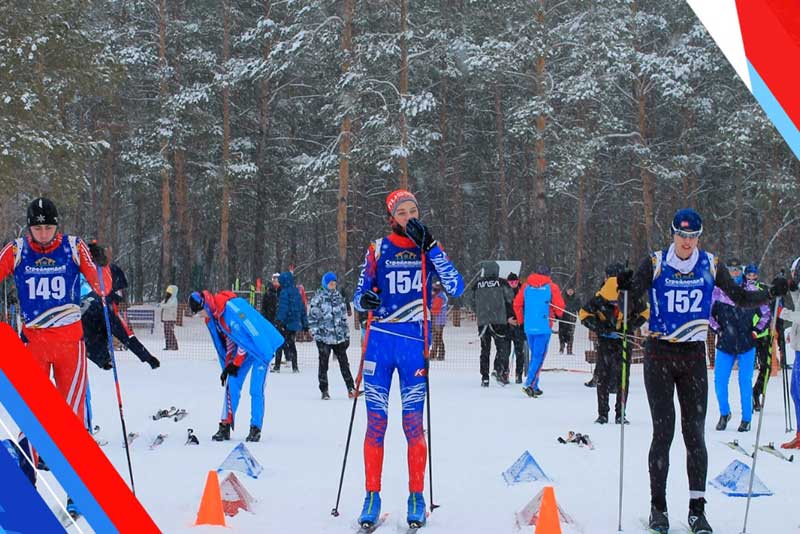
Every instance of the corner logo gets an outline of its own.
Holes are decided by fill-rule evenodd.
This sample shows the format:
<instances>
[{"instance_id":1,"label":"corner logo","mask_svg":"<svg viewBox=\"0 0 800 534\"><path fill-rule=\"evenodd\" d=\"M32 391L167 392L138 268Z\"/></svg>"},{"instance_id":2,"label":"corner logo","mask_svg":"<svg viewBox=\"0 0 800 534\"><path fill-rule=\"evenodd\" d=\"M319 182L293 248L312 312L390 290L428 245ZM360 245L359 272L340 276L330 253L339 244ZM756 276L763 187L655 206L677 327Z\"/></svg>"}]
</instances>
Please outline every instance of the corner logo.
<instances>
[{"instance_id":1,"label":"corner logo","mask_svg":"<svg viewBox=\"0 0 800 534\"><path fill-rule=\"evenodd\" d=\"M395 260L402 261L413 261L419 259L416 253L411 251L405 250L399 252L395 254Z\"/></svg>"},{"instance_id":2,"label":"corner logo","mask_svg":"<svg viewBox=\"0 0 800 534\"><path fill-rule=\"evenodd\" d=\"M415 377L422 377L426 376L426 372L425 368L420 368L416 370L414 374Z\"/></svg>"},{"instance_id":3,"label":"corner logo","mask_svg":"<svg viewBox=\"0 0 800 534\"><path fill-rule=\"evenodd\" d=\"M35 266L38 267L52 267L56 265L57 264L56 260L46 257L42 257L44 258L40 258L35 261Z\"/></svg>"}]
</instances>

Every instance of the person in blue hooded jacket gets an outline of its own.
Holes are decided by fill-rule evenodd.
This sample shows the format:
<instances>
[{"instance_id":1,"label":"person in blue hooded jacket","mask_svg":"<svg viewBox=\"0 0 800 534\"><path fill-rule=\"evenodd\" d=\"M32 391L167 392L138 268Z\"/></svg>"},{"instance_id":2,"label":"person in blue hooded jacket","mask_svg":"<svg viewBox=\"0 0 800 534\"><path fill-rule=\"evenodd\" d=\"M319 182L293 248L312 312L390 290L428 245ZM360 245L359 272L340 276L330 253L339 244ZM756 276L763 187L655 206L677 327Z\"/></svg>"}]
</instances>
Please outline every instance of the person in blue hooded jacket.
<instances>
[{"instance_id":1,"label":"person in blue hooded jacket","mask_svg":"<svg viewBox=\"0 0 800 534\"><path fill-rule=\"evenodd\" d=\"M278 297L278 305L275 320L275 325L285 340L284 344L276 355L275 362L272 368L272 372L280 372L281 358L281 351L291 363L293 372L299 372L295 339L297 332L309 329L305 306L300 292L296 286L292 272L288 271L280 274L279 279L281 290Z\"/></svg>"}]
</instances>

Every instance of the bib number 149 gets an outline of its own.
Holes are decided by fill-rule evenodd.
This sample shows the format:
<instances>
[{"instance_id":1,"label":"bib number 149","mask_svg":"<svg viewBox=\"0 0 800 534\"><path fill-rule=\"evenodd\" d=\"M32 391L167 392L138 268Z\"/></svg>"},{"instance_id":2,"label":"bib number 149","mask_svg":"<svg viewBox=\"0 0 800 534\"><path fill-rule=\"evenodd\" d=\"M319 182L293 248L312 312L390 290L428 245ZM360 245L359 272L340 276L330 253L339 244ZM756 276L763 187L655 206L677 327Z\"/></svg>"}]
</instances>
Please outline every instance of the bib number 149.
<instances>
[{"instance_id":1,"label":"bib number 149","mask_svg":"<svg viewBox=\"0 0 800 534\"><path fill-rule=\"evenodd\" d=\"M694 289L690 290L671 290L666 292L667 302L667 307L669 312L684 313L689 312L696 313L702 311L703 290L699 289Z\"/></svg>"},{"instance_id":2,"label":"bib number 149","mask_svg":"<svg viewBox=\"0 0 800 534\"><path fill-rule=\"evenodd\" d=\"M56 276L51 278L47 277L35 278L30 278L25 281L29 292L29 299L32 300L39 298L46 300L52 299L57 300L63 299L66 295L66 290L65 279L61 276Z\"/></svg>"}]
</instances>

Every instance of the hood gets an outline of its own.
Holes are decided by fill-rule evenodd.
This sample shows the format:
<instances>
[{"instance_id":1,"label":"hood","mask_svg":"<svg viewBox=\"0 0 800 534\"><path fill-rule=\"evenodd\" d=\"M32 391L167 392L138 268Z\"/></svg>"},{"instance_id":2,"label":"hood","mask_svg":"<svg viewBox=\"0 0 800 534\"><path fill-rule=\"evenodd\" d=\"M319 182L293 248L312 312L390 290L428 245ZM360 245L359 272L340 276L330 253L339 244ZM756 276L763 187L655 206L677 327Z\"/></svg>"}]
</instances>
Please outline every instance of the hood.
<instances>
[{"instance_id":1,"label":"hood","mask_svg":"<svg viewBox=\"0 0 800 534\"><path fill-rule=\"evenodd\" d=\"M551 276L533 273L527 277L526 282L529 286L536 287L541 287L553 282L550 277Z\"/></svg>"},{"instance_id":2,"label":"hood","mask_svg":"<svg viewBox=\"0 0 800 534\"><path fill-rule=\"evenodd\" d=\"M165 292L171 294L167 302L169 304L177 304L178 300L178 287L175 285L168 285Z\"/></svg>"},{"instance_id":3,"label":"hood","mask_svg":"<svg viewBox=\"0 0 800 534\"><path fill-rule=\"evenodd\" d=\"M293 274L289 271L281 273L279 277L279 282L282 288L290 287L294 287L295 286Z\"/></svg>"},{"instance_id":4,"label":"hood","mask_svg":"<svg viewBox=\"0 0 800 534\"><path fill-rule=\"evenodd\" d=\"M323 289L328 289L328 284L332 281L338 281L336 274L333 272L326 272L322 277L321 281L321 285Z\"/></svg>"},{"instance_id":5,"label":"hood","mask_svg":"<svg viewBox=\"0 0 800 534\"><path fill-rule=\"evenodd\" d=\"M491 261L485 261L480 264L483 270L482 278L498 278L500 270L497 262Z\"/></svg>"},{"instance_id":6,"label":"hood","mask_svg":"<svg viewBox=\"0 0 800 534\"><path fill-rule=\"evenodd\" d=\"M612 302L616 302L619 297L617 282L617 276L613 276L608 278L600 289L596 294L601 297L607 301Z\"/></svg>"}]
</instances>

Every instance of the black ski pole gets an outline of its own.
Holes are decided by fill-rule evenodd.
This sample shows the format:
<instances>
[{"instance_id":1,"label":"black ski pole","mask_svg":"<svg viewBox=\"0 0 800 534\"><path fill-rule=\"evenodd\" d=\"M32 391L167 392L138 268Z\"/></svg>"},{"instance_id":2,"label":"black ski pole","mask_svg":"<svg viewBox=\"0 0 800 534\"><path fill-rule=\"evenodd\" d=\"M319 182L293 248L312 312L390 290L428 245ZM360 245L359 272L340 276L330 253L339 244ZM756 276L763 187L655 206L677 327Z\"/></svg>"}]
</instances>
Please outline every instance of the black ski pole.
<instances>
[{"instance_id":1,"label":"black ski pole","mask_svg":"<svg viewBox=\"0 0 800 534\"><path fill-rule=\"evenodd\" d=\"M101 295L101 300L106 328L107 336L108 348L111 359L117 399L125 449L127 462L131 484L132 493L135 495L135 486L126 427L124 416L120 385L119 380L113 345L112 334L107 303L104 295ZM103 274L103 268L98 265L97 270L101 292L105 293Z\"/></svg>"},{"instance_id":2,"label":"black ski pole","mask_svg":"<svg viewBox=\"0 0 800 534\"><path fill-rule=\"evenodd\" d=\"M747 534L747 526L749 515L750 506L752 498L752 492L756 470L756 464L759 450L760 436L762 428L764 412L766 411L766 397L768 382L768 376L762 387L762 406L759 415L754 450L752 457L753 458L748 487L746 509L744 520L743 529L741 534ZM771 320L770 330L773 334L774 342L778 340L775 338L778 306L779 299L776 299ZM770 369L774 355L771 350L768 356L767 369Z\"/></svg>"},{"instance_id":3,"label":"black ski pole","mask_svg":"<svg viewBox=\"0 0 800 534\"><path fill-rule=\"evenodd\" d=\"M349 424L342 466L335 505L331 512L334 517L338 517L340 514L338 510L346 467L347 460L351 439L358 398L360 395L360 388L363 376L363 369L373 312L369 310L364 335L362 342L361 358L355 387L355 391Z\"/></svg>"},{"instance_id":4,"label":"black ski pole","mask_svg":"<svg viewBox=\"0 0 800 534\"><path fill-rule=\"evenodd\" d=\"M432 443L431 416L431 402L429 373L430 369L428 341L428 313L427 290L427 274L426 263L427 257L424 250L421 255L421 265L423 285L422 289L423 309L423 354L425 363L426 405L428 449L428 461L430 504L430 511L432 512L440 506L434 503L433 489Z\"/></svg>"},{"instance_id":5,"label":"black ski pole","mask_svg":"<svg viewBox=\"0 0 800 534\"><path fill-rule=\"evenodd\" d=\"M618 532L622 532L623 487L624 475L624 432L626 416L626 392L628 385L627 375L628 361L628 346L627 342L628 324L628 290L623 290L623 319L622 358L622 369L620 386L618 395L622 395L621 401L620 439L619 484Z\"/></svg>"}]
</instances>

